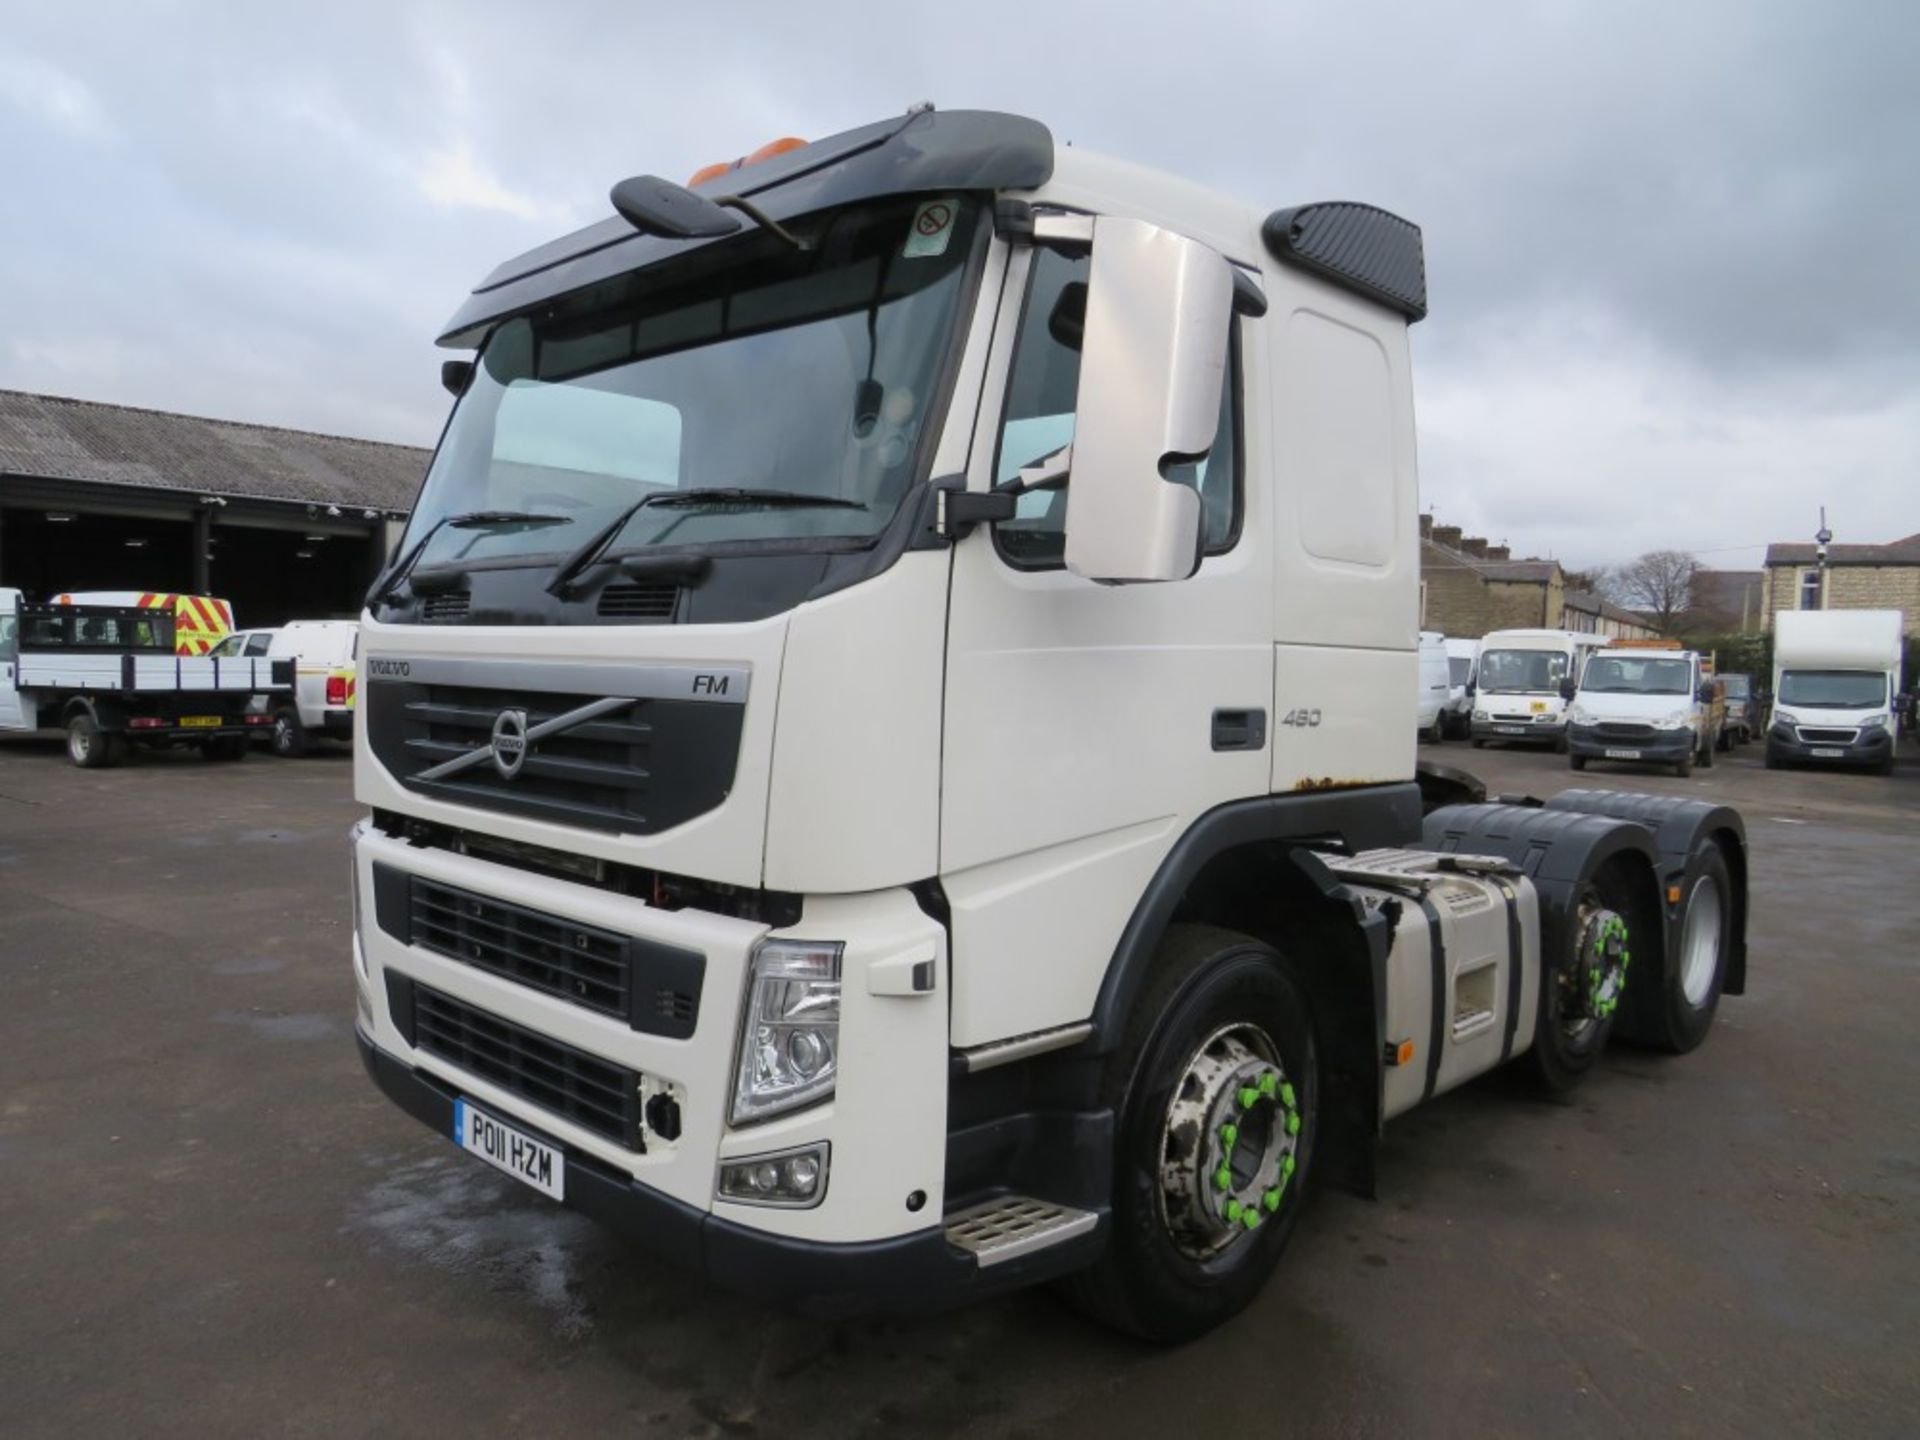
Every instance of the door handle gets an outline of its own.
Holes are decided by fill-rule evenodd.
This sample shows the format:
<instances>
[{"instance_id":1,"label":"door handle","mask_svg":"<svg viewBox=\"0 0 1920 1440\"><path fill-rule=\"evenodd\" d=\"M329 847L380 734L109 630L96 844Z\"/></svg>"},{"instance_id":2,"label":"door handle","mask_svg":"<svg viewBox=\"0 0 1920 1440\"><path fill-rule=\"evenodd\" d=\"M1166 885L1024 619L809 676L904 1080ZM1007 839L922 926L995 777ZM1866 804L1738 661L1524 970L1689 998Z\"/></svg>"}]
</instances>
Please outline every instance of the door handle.
<instances>
[{"instance_id":1,"label":"door handle","mask_svg":"<svg viewBox=\"0 0 1920 1440\"><path fill-rule=\"evenodd\" d=\"M1257 751L1264 748L1266 733L1266 710L1262 709L1217 709L1212 713L1211 742L1213 751Z\"/></svg>"}]
</instances>

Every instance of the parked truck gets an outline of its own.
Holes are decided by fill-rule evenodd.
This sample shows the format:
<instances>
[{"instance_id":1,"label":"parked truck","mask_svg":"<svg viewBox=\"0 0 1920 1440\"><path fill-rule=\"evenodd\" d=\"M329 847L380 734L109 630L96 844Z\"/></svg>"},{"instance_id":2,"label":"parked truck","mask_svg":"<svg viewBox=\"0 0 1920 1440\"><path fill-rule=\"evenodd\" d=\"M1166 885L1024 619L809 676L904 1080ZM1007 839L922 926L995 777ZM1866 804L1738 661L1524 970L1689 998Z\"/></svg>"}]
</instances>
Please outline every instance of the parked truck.
<instances>
[{"instance_id":1,"label":"parked truck","mask_svg":"<svg viewBox=\"0 0 1920 1440\"><path fill-rule=\"evenodd\" d=\"M181 653L174 605L93 603L85 597L65 596L53 604L29 604L17 589L0 588L0 731L65 730L68 759L84 769L118 764L131 746L193 745L209 760L244 759L252 727L267 723L267 716L248 713L254 697L286 692L291 684L291 663Z\"/></svg>"},{"instance_id":2,"label":"parked truck","mask_svg":"<svg viewBox=\"0 0 1920 1440\"><path fill-rule=\"evenodd\" d=\"M1594 759L1672 766L1679 777L1689 777L1694 766L1712 767L1724 733L1725 706L1722 685L1712 674L1710 657L1680 647L1679 642L1644 642L1600 650L1591 656L1568 712L1569 768L1580 772Z\"/></svg>"},{"instance_id":3,"label":"parked truck","mask_svg":"<svg viewBox=\"0 0 1920 1440\"><path fill-rule=\"evenodd\" d=\"M1897 741L1895 703L1901 692L1903 614L1896 610L1862 611L1783 611L1776 614L1773 672L1774 710L1766 738L1766 765L1772 769L1792 762L1865 766L1887 775L1893 771Z\"/></svg>"},{"instance_id":4,"label":"parked truck","mask_svg":"<svg viewBox=\"0 0 1920 1440\"><path fill-rule=\"evenodd\" d=\"M1497 1066L1521 1060L1552 1088L1577 1084L1614 1036L1684 1052L1744 983L1747 855L1739 815L1701 802L1575 790L1536 806L1478 803L1471 782L1418 773L1405 702L1415 686L1419 557L1408 327L1427 312L1420 230L1370 205L1327 202L1266 211L1056 141L1040 123L1003 114L917 111L680 184L640 175L613 186L615 216L499 267L447 324L445 379L459 397L394 565L376 581L362 621L352 959L361 1058L382 1091L475 1158L721 1282L825 1312L946 1305L1049 1280L1103 1321L1163 1341L1199 1334L1246 1305L1273 1268L1315 1186L1370 1190L1382 1123Z\"/></svg>"}]
</instances>

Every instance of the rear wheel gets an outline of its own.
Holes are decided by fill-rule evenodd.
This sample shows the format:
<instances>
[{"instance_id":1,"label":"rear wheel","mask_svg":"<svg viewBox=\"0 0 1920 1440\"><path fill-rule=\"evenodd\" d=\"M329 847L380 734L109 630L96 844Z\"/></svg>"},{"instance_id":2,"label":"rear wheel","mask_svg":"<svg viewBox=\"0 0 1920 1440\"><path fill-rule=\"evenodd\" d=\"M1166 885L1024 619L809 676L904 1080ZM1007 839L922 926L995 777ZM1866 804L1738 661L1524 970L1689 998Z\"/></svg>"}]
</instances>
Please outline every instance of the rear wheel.
<instances>
[{"instance_id":1,"label":"rear wheel","mask_svg":"<svg viewBox=\"0 0 1920 1440\"><path fill-rule=\"evenodd\" d=\"M80 768L103 768L117 762L121 752L115 737L103 731L90 713L81 712L72 717L67 726L67 750L71 763Z\"/></svg>"},{"instance_id":2,"label":"rear wheel","mask_svg":"<svg viewBox=\"0 0 1920 1440\"><path fill-rule=\"evenodd\" d=\"M270 742L274 755L284 758L297 758L304 755L308 748L308 736L297 712L290 707L283 707L274 711Z\"/></svg>"},{"instance_id":3,"label":"rear wheel","mask_svg":"<svg viewBox=\"0 0 1920 1440\"><path fill-rule=\"evenodd\" d=\"M1715 763L1715 752L1718 747L1710 736L1700 749L1699 762L1702 768L1712 768Z\"/></svg>"},{"instance_id":4,"label":"rear wheel","mask_svg":"<svg viewBox=\"0 0 1920 1440\"><path fill-rule=\"evenodd\" d=\"M1694 764L1694 756L1690 750L1686 757L1674 764L1675 775L1680 778L1687 778L1691 775Z\"/></svg>"},{"instance_id":5,"label":"rear wheel","mask_svg":"<svg viewBox=\"0 0 1920 1440\"><path fill-rule=\"evenodd\" d=\"M1305 993L1283 956L1251 937L1202 925L1170 929L1158 955L1154 980L1135 1007L1122 1043L1110 1061L1102 1090L1118 1116L1111 1240L1098 1264L1064 1283L1074 1305L1103 1322L1158 1342L1177 1342L1197 1336L1237 1313L1254 1297L1280 1257L1300 1213L1317 1127L1319 1080L1312 1022Z\"/></svg>"},{"instance_id":6,"label":"rear wheel","mask_svg":"<svg viewBox=\"0 0 1920 1440\"><path fill-rule=\"evenodd\" d=\"M1631 958L1626 918L1606 905L1597 889L1590 886L1571 918L1572 939L1560 955L1550 957L1543 971L1535 1043L1531 1053L1535 1072L1549 1091L1568 1091L1584 1077L1606 1045L1625 986Z\"/></svg>"},{"instance_id":7,"label":"rear wheel","mask_svg":"<svg viewBox=\"0 0 1920 1440\"><path fill-rule=\"evenodd\" d=\"M1764 767L1769 770L1777 770L1781 768L1783 763L1775 750L1770 745L1766 752L1764 760Z\"/></svg>"},{"instance_id":8,"label":"rear wheel","mask_svg":"<svg viewBox=\"0 0 1920 1440\"><path fill-rule=\"evenodd\" d=\"M1651 1042L1672 1053L1685 1053L1699 1046L1711 1026L1724 983L1735 932L1732 910L1734 891L1723 852L1713 840L1701 840L1689 860L1684 888L1684 910L1678 947L1669 960L1657 1015L1652 1016ZM1637 1024L1635 1038L1646 1036L1647 1027ZM1636 1018L1645 1015L1644 1008L1636 1008Z\"/></svg>"}]
</instances>

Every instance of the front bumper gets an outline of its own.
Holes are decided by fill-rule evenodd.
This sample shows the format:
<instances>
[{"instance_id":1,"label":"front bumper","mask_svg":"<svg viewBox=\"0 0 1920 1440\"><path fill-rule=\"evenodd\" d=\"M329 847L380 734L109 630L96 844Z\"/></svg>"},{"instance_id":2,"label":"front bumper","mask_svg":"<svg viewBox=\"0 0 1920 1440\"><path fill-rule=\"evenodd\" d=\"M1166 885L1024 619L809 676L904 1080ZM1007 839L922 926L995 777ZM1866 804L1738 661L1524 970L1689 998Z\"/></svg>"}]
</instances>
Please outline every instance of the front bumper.
<instances>
[{"instance_id":1,"label":"front bumper","mask_svg":"<svg viewBox=\"0 0 1920 1440\"><path fill-rule=\"evenodd\" d=\"M1487 720L1475 719L1470 720L1470 734L1473 739L1499 741L1514 743L1540 743L1557 744L1567 730L1564 721L1537 721L1530 718L1492 718Z\"/></svg>"},{"instance_id":2,"label":"front bumper","mask_svg":"<svg viewBox=\"0 0 1920 1440\"><path fill-rule=\"evenodd\" d=\"M1629 738L1605 735L1595 726L1573 725L1569 731L1569 754L1585 758L1608 758L1607 751L1636 751L1638 755L1610 757L1654 763L1675 763L1686 759L1697 747L1692 729L1656 730L1651 737Z\"/></svg>"},{"instance_id":3,"label":"front bumper","mask_svg":"<svg viewBox=\"0 0 1920 1440\"><path fill-rule=\"evenodd\" d=\"M515 1114L512 1122L565 1151L565 1204L599 1222L643 1250L700 1273L722 1287L824 1316L917 1311L958 1304L1030 1279L1015 1263L982 1273L969 1256L949 1246L939 1225L883 1240L857 1243L829 1243L803 1240L752 1229L673 1198L597 1162ZM451 1137L457 1088L384 1052L356 1027L359 1055L371 1079L397 1106L443 1136Z\"/></svg>"},{"instance_id":4,"label":"front bumper","mask_svg":"<svg viewBox=\"0 0 1920 1440\"><path fill-rule=\"evenodd\" d=\"M1850 744L1836 744L1830 741L1812 742L1803 740L1793 726L1776 725L1766 734L1768 755L1779 761L1847 766L1883 765L1894 755L1895 739L1891 732L1882 728L1862 729Z\"/></svg>"}]
</instances>

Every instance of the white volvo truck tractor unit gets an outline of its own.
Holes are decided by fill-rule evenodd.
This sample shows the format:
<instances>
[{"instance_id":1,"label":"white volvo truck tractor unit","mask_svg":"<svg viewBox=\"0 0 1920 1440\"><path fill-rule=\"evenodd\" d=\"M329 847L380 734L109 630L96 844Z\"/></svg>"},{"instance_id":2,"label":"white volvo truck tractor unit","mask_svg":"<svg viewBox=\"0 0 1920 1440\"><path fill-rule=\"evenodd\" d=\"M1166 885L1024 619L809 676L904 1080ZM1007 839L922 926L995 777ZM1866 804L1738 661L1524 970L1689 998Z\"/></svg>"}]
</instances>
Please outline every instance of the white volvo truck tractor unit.
<instances>
[{"instance_id":1,"label":"white volvo truck tractor unit","mask_svg":"<svg viewBox=\"0 0 1920 1440\"><path fill-rule=\"evenodd\" d=\"M400 1106L484 1162L725 1284L823 1313L938 1307L1049 1280L1105 1322L1165 1341L1198 1334L1243 1307L1272 1270L1315 1186L1369 1190L1383 1122L1489 1069L1523 1057L1553 1087L1575 1084L1613 1036L1684 1052L1744 982L1747 860L1739 816L1700 802L1576 791L1539 805L1489 804L1469 780L1418 771L1406 704L1417 674L1418 514L1408 327L1427 310L1420 231L1378 208L1343 201L1258 211L1183 181L1060 145L1032 119L923 109L680 184L640 175L613 187L613 217L500 266L449 322L443 377L458 399L403 541L362 616L354 884L358 1043L372 1079Z\"/></svg>"}]
</instances>

